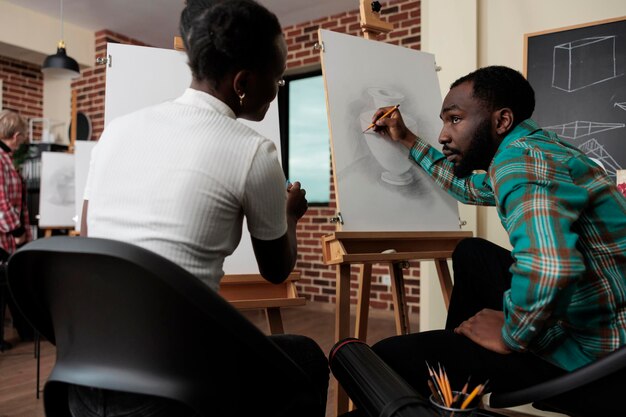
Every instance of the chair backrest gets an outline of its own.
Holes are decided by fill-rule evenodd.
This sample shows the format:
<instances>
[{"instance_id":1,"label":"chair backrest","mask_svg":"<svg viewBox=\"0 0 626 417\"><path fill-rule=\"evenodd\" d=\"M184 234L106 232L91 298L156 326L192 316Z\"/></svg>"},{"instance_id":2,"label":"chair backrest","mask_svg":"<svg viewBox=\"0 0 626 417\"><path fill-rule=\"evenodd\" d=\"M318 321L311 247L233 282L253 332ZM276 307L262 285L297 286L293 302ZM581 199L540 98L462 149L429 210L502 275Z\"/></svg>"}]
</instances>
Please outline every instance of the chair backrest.
<instances>
[{"instance_id":1,"label":"chair backrest","mask_svg":"<svg viewBox=\"0 0 626 417\"><path fill-rule=\"evenodd\" d=\"M164 397L186 404L203 416L215 415L224 416L265 415L272 416L295 415L294 408L307 406L298 393L311 382L304 372L254 326L223 299L194 276L165 258L144 249L122 242L103 239L71 237L53 237L32 242L13 254L8 264L9 286L17 304L34 327L57 347L57 361L43 393L47 415L65 415L50 413L65 401L58 398L72 384ZM281 385L267 384L267 375L272 375L272 381L282 381Z\"/></svg>"},{"instance_id":2,"label":"chair backrest","mask_svg":"<svg viewBox=\"0 0 626 417\"><path fill-rule=\"evenodd\" d=\"M501 393L493 392L490 397L490 406L497 408L511 407L532 402L537 408L565 413L574 416L587 416L622 415L626 414L625 408L621 401L621 396L626 388L626 347L622 347L614 352L586 366L557 378L517 391Z\"/></svg>"}]
</instances>

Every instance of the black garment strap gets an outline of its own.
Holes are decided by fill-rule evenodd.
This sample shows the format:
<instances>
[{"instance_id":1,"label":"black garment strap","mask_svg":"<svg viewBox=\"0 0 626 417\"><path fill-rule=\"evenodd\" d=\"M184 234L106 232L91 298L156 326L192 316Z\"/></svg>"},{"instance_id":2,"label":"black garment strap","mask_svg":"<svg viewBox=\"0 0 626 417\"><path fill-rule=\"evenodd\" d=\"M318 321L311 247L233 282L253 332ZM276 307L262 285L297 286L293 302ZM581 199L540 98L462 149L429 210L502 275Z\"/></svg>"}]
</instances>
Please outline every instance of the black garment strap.
<instances>
[{"instance_id":1,"label":"black garment strap","mask_svg":"<svg viewBox=\"0 0 626 417\"><path fill-rule=\"evenodd\" d=\"M5 144L3 140L0 140L0 148L6 152L9 153L13 152L9 146Z\"/></svg>"}]
</instances>

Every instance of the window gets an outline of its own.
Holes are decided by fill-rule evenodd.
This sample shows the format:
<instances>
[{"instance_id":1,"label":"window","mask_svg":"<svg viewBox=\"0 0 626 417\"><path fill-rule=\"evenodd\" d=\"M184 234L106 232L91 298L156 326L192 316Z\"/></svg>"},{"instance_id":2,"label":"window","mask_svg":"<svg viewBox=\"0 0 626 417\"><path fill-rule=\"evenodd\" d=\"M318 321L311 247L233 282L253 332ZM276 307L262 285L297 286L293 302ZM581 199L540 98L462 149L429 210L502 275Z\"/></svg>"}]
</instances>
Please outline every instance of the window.
<instances>
[{"instance_id":1,"label":"window","mask_svg":"<svg viewBox=\"0 0 626 417\"><path fill-rule=\"evenodd\" d=\"M281 88L279 95L279 109L281 129L281 141L283 165L286 175L291 181L300 181L307 192L306 196L310 205L328 205L330 198L330 148L325 95L321 71L317 71L285 77L285 86Z\"/></svg>"}]
</instances>

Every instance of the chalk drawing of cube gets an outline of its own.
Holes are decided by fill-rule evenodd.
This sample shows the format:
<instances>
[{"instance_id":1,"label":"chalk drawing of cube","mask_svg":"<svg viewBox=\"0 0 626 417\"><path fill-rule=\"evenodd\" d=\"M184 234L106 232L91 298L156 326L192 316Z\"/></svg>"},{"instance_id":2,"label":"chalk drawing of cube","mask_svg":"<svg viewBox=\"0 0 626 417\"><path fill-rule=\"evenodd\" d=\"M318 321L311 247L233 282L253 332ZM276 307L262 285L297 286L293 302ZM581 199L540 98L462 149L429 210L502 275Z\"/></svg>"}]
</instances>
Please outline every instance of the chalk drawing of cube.
<instances>
[{"instance_id":1,"label":"chalk drawing of cube","mask_svg":"<svg viewBox=\"0 0 626 417\"><path fill-rule=\"evenodd\" d=\"M571 92L617 77L615 43L615 36L604 36L587 38L574 41L555 46L553 50L553 75L552 86L565 91Z\"/></svg>"}]
</instances>

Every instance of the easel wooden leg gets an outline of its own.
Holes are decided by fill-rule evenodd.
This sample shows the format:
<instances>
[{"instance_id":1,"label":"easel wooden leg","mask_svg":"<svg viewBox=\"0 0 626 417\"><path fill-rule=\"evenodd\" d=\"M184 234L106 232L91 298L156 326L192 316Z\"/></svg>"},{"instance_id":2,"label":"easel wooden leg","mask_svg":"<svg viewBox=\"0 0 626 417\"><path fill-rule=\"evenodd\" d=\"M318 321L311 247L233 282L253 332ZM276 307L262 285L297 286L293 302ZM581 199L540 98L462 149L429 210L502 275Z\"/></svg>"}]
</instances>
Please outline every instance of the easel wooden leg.
<instances>
[{"instance_id":1,"label":"easel wooden leg","mask_svg":"<svg viewBox=\"0 0 626 417\"><path fill-rule=\"evenodd\" d=\"M350 264L341 264L337 266L336 305L335 336L335 340L339 341L349 336L350 328ZM336 415L338 416L347 412L349 407L349 398L347 393L335 379L334 383L336 387Z\"/></svg>"},{"instance_id":2,"label":"easel wooden leg","mask_svg":"<svg viewBox=\"0 0 626 417\"><path fill-rule=\"evenodd\" d=\"M283 323L280 308L276 307L266 308L267 321L269 326L270 332L271 335L280 334L284 334Z\"/></svg>"},{"instance_id":3,"label":"easel wooden leg","mask_svg":"<svg viewBox=\"0 0 626 417\"><path fill-rule=\"evenodd\" d=\"M450 308L449 307L451 296L453 286L450 273L448 266L447 259L435 259L435 264L437 271L443 296L444 302L446 309Z\"/></svg>"},{"instance_id":4,"label":"easel wooden leg","mask_svg":"<svg viewBox=\"0 0 626 417\"><path fill-rule=\"evenodd\" d=\"M369 304L371 289L371 278L372 264L363 264L361 270L359 277L359 283L355 329L355 337L365 342L367 338L368 315L369 309Z\"/></svg>"},{"instance_id":5,"label":"easel wooden leg","mask_svg":"<svg viewBox=\"0 0 626 417\"><path fill-rule=\"evenodd\" d=\"M335 338L336 341L342 340L350 335L350 270L351 272L350 264L342 264L337 266L336 303Z\"/></svg>"},{"instance_id":6,"label":"easel wooden leg","mask_svg":"<svg viewBox=\"0 0 626 417\"><path fill-rule=\"evenodd\" d=\"M396 326L396 331L398 335L406 334L410 333L410 326L407 311L406 299L404 282L402 269L400 263L393 263L389 265L391 280L391 284L394 307L394 311Z\"/></svg>"}]
</instances>

